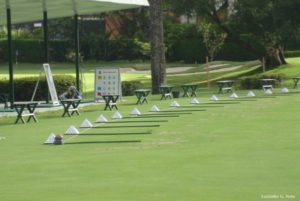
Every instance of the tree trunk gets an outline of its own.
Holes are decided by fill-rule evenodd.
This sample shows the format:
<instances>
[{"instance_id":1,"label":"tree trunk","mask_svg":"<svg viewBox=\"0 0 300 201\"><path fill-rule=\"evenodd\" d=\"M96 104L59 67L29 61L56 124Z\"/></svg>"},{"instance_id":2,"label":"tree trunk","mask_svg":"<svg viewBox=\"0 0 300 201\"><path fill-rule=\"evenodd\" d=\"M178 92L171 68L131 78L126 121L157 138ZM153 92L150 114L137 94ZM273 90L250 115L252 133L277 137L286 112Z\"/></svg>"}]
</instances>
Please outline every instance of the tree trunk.
<instances>
[{"instance_id":1,"label":"tree trunk","mask_svg":"<svg viewBox=\"0 0 300 201\"><path fill-rule=\"evenodd\" d=\"M284 48L280 46L278 49L277 55L280 60L281 60L282 64L287 64L287 63L285 59L284 52Z\"/></svg>"},{"instance_id":2,"label":"tree trunk","mask_svg":"<svg viewBox=\"0 0 300 201\"><path fill-rule=\"evenodd\" d=\"M222 25L222 24L220 20L216 14L211 14L210 17L219 27L220 28L225 32L230 40L238 45L242 48L250 52L262 61L262 59L261 59L267 51L264 53L265 52L261 52L248 42L241 40L241 38L237 35L229 30L226 26ZM287 63L284 56L284 52L282 47L278 47L277 49L276 47L276 53L272 54L272 56L268 55L266 56L265 60L265 64L266 70L271 69L272 69L279 66L280 65L285 64Z\"/></svg>"},{"instance_id":3,"label":"tree trunk","mask_svg":"<svg viewBox=\"0 0 300 201\"><path fill-rule=\"evenodd\" d=\"M279 66L287 63L285 59L284 54L283 48L279 47L280 48L275 48L265 56L265 66L266 70L275 68ZM261 60L262 62L262 59Z\"/></svg>"},{"instance_id":4,"label":"tree trunk","mask_svg":"<svg viewBox=\"0 0 300 201\"><path fill-rule=\"evenodd\" d=\"M154 94L158 94L159 92L159 87L161 84L166 82L165 56L164 38L162 12L161 6L162 2L162 0L149 0L150 6L150 25L151 47L151 65L152 87L152 93Z\"/></svg>"}]
</instances>

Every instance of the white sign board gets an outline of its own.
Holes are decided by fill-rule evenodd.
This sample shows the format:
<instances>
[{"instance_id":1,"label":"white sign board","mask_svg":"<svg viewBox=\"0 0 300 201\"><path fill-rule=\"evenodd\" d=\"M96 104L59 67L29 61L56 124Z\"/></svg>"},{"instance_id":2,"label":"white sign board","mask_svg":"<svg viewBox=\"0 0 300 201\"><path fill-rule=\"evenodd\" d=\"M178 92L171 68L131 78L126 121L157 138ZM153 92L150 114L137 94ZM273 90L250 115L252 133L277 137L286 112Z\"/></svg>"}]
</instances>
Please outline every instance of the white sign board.
<instances>
[{"instance_id":1,"label":"white sign board","mask_svg":"<svg viewBox=\"0 0 300 201\"><path fill-rule=\"evenodd\" d=\"M121 96L121 88L120 69L118 68L96 68L95 71L95 100L103 99L102 98L102 96L105 95L117 95Z\"/></svg>"},{"instance_id":2,"label":"white sign board","mask_svg":"<svg viewBox=\"0 0 300 201\"><path fill-rule=\"evenodd\" d=\"M48 85L49 91L53 105L59 105L59 102L56 90L54 83L53 77L51 72L50 65L48 64L43 64L43 66L46 77Z\"/></svg>"}]
</instances>

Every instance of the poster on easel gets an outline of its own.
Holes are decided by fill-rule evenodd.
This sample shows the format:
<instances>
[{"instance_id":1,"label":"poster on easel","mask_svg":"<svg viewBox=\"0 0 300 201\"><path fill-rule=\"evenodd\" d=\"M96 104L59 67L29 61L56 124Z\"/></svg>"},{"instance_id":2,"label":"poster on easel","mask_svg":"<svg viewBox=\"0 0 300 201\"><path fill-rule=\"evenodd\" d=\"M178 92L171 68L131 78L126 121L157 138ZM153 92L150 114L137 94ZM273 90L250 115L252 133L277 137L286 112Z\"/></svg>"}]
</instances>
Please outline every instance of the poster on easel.
<instances>
[{"instance_id":1,"label":"poster on easel","mask_svg":"<svg viewBox=\"0 0 300 201\"><path fill-rule=\"evenodd\" d=\"M52 74L51 69L49 64L45 63L46 64L43 64L44 71L45 73L48 86L49 91L53 105L59 105L59 101L56 90Z\"/></svg>"},{"instance_id":2,"label":"poster on easel","mask_svg":"<svg viewBox=\"0 0 300 201\"><path fill-rule=\"evenodd\" d=\"M101 100L103 95L119 95L121 98L122 93L121 90L121 86L120 69L118 68L96 68L95 71L95 99L96 101Z\"/></svg>"}]
</instances>

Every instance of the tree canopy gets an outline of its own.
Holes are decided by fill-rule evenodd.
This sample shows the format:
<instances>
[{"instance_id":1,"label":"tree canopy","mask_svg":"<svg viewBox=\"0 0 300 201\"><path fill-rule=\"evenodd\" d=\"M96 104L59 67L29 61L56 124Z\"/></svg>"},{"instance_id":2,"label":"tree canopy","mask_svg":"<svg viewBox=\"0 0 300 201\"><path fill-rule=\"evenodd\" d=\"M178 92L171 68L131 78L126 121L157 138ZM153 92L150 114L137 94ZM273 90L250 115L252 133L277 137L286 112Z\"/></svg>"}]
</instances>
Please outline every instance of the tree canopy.
<instances>
[{"instance_id":1,"label":"tree canopy","mask_svg":"<svg viewBox=\"0 0 300 201\"><path fill-rule=\"evenodd\" d=\"M173 0L168 0L171 10L179 14L185 14L188 16L196 12L199 18L199 24L202 21L208 21L216 25L228 35L228 39L235 42L255 55L259 58L266 57L267 65L269 67L277 66L285 62L283 54L285 45L299 36L300 14L300 0L263 0L265 1L257 0ZM263 47L263 51L256 47L255 44L256 43Z\"/></svg>"}]
</instances>

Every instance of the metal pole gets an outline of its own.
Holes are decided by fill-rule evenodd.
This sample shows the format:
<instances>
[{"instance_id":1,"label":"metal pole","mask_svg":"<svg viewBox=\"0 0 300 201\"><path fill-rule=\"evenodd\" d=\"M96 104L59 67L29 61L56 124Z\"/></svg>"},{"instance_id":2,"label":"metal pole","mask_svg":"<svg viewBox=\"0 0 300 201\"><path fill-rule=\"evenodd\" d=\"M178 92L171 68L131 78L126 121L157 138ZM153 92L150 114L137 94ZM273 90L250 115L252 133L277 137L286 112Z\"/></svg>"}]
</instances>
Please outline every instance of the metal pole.
<instances>
[{"instance_id":1,"label":"metal pole","mask_svg":"<svg viewBox=\"0 0 300 201\"><path fill-rule=\"evenodd\" d=\"M9 99L11 107L14 103L14 83L13 72L12 49L12 45L11 28L11 10L9 6L8 5L6 10L7 20L7 31L8 49L8 54L9 72Z\"/></svg>"},{"instance_id":2,"label":"metal pole","mask_svg":"<svg viewBox=\"0 0 300 201\"><path fill-rule=\"evenodd\" d=\"M45 7L45 6L44 4L43 19L43 24L44 40L44 63L49 63L49 57L48 40L48 18L47 11ZM49 103L49 89L47 86L46 91L46 95L47 93L46 99L46 103Z\"/></svg>"},{"instance_id":3,"label":"metal pole","mask_svg":"<svg viewBox=\"0 0 300 201\"><path fill-rule=\"evenodd\" d=\"M47 11L44 11L43 14L43 23L44 39L44 61L45 63L49 63L48 45L48 22Z\"/></svg>"},{"instance_id":4,"label":"metal pole","mask_svg":"<svg viewBox=\"0 0 300 201\"><path fill-rule=\"evenodd\" d=\"M80 90L80 81L79 77L80 79L79 70L80 66L79 49L79 32L78 19L78 15L76 14L74 15L75 29L75 57L76 73L76 87L79 92Z\"/></svg>"}]
</instances>

